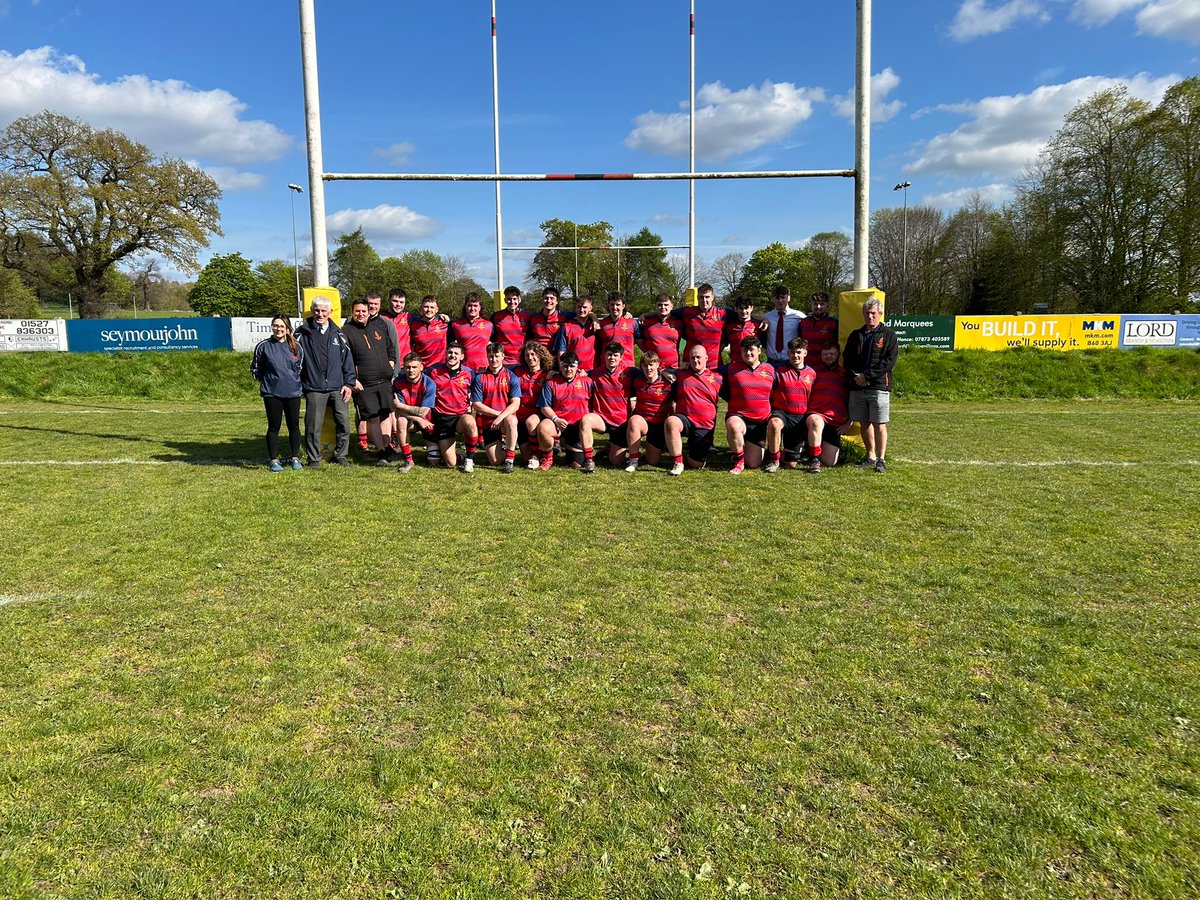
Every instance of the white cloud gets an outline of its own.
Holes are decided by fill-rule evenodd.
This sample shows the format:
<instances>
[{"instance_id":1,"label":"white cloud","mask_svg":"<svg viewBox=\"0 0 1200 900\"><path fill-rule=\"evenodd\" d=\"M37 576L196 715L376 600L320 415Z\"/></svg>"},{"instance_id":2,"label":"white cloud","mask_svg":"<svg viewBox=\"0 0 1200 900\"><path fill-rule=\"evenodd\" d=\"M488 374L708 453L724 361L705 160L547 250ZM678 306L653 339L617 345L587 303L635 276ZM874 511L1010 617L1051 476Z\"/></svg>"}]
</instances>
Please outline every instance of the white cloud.
<instances>
[{"instance_id":1,"label":"white cloud","mask_svg":"<svg viewBox=\"0 0 1200 900\"><path fill-rule=\"evenodd\" d=\"M887 101L888 95L899 86L901 79L888 67L871 77L871 118L873 124L888 121L896 116L904 105L901 100ZM855 100L853 90L845 94L833 98L834 114L852 121L855 114Z\"/></svg>"},{"instance_id":2,"label":"white cloud","mask_svg":"<svg viewBox=\"0 0 1200 900\"><path fill-rule=\"evenodd\" d=\"M997 205L1007 202L1015 196L1013 186L1005 183L995 183L980 186L961 188L947 192L923 195L920 201L922 205L931 206L947 211L955 211L977 195L985 202Z\"/></svg>"},{"instance_id":3,"label":"white cloud","mask_svg":"<svg viewBox=\"0 0 1200 900\"><path fill-rule=\"evenodd\" d=\"M696 121L696 147L698 157L710 160L724 160L782 139L813 114L813 103L825 100L824 89L799 87L793 84L764 81L760 87L750 86L734 92L718 82L703 85L697 92ZM652 111L641 114L635 120L635 127L625 140L627 147L671 155L686 155L688 148L688 116L683 102L683 112L667 114Z\"/></svg>"},{"instance_id":4,"label":"white cloud","mask_svg":"<svg viewBox=\"0 0 1200 900\"><path fill-rule=\"evenodd\" d=\"M380 158L394 165L401 165L409 161L412 154L415 150L415 145L410 142L400 142L391 145L385 148L378 148L373 151L373 156Z\"/></svg>"},{"instance_id":5,"label":"white cloud","mask_svg":"<svg viewBox=\"0 0 1200 900\"><path fill-rule=\"evenodd\" d=\"M951 37L957 41L967 41L975 38L1005 31L1024 19L1031 19L1040 24L1049 21L1049 16L1037 0L1009 0L996 6L989 6L987 0L964 0L957 13L949 31Z\"/></svg>"},{"instance_id":6,"label":"white cloud","mask_svg":"<svg viewBox=\"0 0 1200 900\"><path fill-rule=\"evenodd\" d=\"M237 165L277 158L292 146L292 138L267 121L243 119L246 105L224 89L199 90L179 80L154 81L141 75L128 75L107 83L88 71L82 59L46 46L13 55L0 49L0 126L21 116L47 109L84 120L95 127L117 129L157 151L204 158Z\"/></svg>"},{"instance_id":7,"label":"white cloud","mask_svg":"<svg viewBox=\"0 0 1200 900\"><path fill-rule=\"evenodd\" d=\"M392 206L381 204L371 209L344 209L328 215L326 219L327 228L332 235L352 232L361 227L366 237L374 243L385 245L401 244L429 237L441 231L444 226L434 219L415 212L404 206Z\"/></svg>"},{"instance_id":8,"label":"white cloud","mask_svg":"<svg viewBox=\"0 0 1200 900\"><path fill-rule=\"evenodd\" d=\"M1042 86L1027 94L988 97L974 102L941 106L939 110L970 115L971 119L954 131L938 134L920 146L918 158L905 168L906 172L1001 177L1015 177L1032 161L1061 125L1067 112L1080 102L1100 91L1125 86L1132 96L1157 103L1168 87L1180 79L1176 74L1154 79L1143 72L1129 80L1100 76L1087 76L1062 84Z\"/></svg>"},{"instance_id":9,"label":"white cloud","mask_svg":"<svg viewBox=\"0 0 1200 900\"><path fill-rule=\"evenodd\" d=\"M213 178L224 192L248 190L255 190L261 188L265 181L265 177L257 173L240 171L232 167L216 166L204 166L204 171Z\"/></svg>"},{"instance_id":10,"label":"white cloud","mask_svg":"<svg viewBox=\"0 0 1200 900\"><path fill-rule=\"evenodd\" d=\"M1138 13L1136 19L1139 32L1158 36L1180 38L1200 45L1200 4L1193 0L1157 0L1143 7Z\"/></svg>"},{"instance_id":11,"label":"white cloud","mask_svg":"<svg viewBox=\"0 0 1200 900\"><path fill-rule=\"evenodd\" d=\"M1094 26L1105 24L1123 12L1143 5L1147 0L1075 0L1070 14L1070 18L1085 25Z\"/></svg>"}]
</instances>

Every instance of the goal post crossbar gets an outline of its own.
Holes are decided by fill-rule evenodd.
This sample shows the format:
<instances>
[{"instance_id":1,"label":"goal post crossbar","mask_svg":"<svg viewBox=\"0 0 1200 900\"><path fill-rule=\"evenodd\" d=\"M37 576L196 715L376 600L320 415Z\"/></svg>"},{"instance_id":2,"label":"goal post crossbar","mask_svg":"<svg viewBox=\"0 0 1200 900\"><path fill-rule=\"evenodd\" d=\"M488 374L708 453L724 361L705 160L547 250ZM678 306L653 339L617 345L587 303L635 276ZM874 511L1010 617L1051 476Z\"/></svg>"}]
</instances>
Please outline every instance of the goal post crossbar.
<instances>
[{"instance_id":1,"label":"goal post crossbar","mask_svg":"<svg viewBox=\"0 0 1200 900\"><path fill-rule=\"evenodd\" d=\"M501 173L322 173L323 181L451 181L470 182L603 181L629 180L692 181L701 180L834 177L855 178L856 172L852 169L830 169L826 170L786 170L764 171L625 173L545 173L541 174Z\"/></svg>"}]
</instances>

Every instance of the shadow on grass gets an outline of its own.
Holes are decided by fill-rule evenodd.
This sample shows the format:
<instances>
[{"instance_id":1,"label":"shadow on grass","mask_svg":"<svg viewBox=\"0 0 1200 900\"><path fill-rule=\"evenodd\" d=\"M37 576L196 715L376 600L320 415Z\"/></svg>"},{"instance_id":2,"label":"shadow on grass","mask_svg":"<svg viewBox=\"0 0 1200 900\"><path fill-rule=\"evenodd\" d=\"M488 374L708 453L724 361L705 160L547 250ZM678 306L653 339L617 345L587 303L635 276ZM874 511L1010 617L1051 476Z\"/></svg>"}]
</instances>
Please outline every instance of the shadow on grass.
<instances>
[{"instance_id":1,"label":"shadow on grass","mask_svg":"<svg viewBox=\"0 0 1200 900\"><path fill-rule=\"evenodd\" d=\"M250 437L236 437L214 442L168 440L131 433L93 432L72 428L60 428L26 425L13 425L0 423L0 431L28 432L61 435L73 438L91 438L103 441L137 442L160 448L161 452L150 453L147 458L154 461L172 462L196 465L221 465L252 468L265 463L266 457L265 441L261 435ZM287 450L287 445L285 437L281 444L281 449Z\"/></svg>"}]
</instances>

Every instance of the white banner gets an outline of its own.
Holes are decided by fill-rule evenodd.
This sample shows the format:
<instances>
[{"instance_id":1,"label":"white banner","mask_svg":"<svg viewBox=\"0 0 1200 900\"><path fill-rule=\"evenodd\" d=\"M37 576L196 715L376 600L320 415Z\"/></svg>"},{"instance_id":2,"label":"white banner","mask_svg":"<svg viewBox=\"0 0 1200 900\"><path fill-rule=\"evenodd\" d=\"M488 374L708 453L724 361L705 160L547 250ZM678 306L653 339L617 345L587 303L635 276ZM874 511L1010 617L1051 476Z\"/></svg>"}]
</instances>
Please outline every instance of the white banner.
<instances>
[{"instance_id":1,"label":"white banner","mask_svg":"<svg viewBox=\"0 0 1200 900\"><path fill-rule=\"evenodd\" d=\"M38 351L67 351L66 322L62 319L30 319L28 320L0 320L0 352L7 351L33 352Z\"/></svg>"},{"instance_id":2,"label":"white banner","mask_svg":"<svg viewBox=\"0 0 1200 900\"><path fill-rule=\"evenodd\" d=\"M259 342L272 336L270 325L271 318L234 317L230 319L231 325L232 350L247 352L252 351ZM302 324L303 320L292 316L291 321L294 330Z\"/></svg>"}]
</instances>

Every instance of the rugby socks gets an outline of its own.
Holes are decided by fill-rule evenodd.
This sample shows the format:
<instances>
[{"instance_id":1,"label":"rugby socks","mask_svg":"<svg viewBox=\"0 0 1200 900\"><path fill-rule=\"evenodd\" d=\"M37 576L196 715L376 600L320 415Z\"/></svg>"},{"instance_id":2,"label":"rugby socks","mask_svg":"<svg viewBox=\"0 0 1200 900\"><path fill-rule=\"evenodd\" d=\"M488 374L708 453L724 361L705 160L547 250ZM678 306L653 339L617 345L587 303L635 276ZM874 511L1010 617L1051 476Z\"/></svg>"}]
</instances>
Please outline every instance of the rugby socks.
<instances>
[{"instance_id":1,"label":"rugby socks","mask_svg":"<svg viewBox=\"0 0 1200 900\"><path fill-rule=\"evenodd\" d=\"M592 460L594 457L594 448L588 447L583 449L584 460Z\"/></svg>"},{"instance_id":2,"label":"rugby socks","mask_svg":"<svg viewBox=\"0 0 1200 900\"><path fill-rule=\"evenodd\" d=\"M735 468L740 465L744 465L744 461L745 455L744 451L742 452L732 452L732 460Z\"/></svg>"},{"instance_id":3,"label":"rugby socks","mask_svg":"<svg viewBox=\"0 0 1200 900\"><path fill-rule=\"evenodd\" d=\"M782 453L780 450L775 452L769 452L767 455L767 460L768 464L779 464L781 461Z\"/></svg>"},{"instance_id":4,"label":"rugby socks","mask_svg":"<svg viewBox=\"0 0 1200 900\"><path fill-rule=\"evenodd\" d=\"M640 441L638 446L629 448L628 453L628 461L631 463L636 462L640 460Z\"/></svg>"},{"instance_id":5,"label":"rugby socks","mask_svg":"<svg viewBox=\"0 0 1200 900\"><path fill-rule=\"evenodd\" d=\"M683 455L672 456L672 462L675 464L683 464Z\"/></svg>"},{"instance_id":6,"label":"rugby socks","mask_svg":"<svg viewBox=\"0 0 1200 900\"><path fill-rule=\"evenodd\" d=\"M505 447L505 460L508 462L513 462L515 459L515 449Z\"/></svg>"},{"instance_id":7,"label":"rugby socks","mask_svg":"<svg viewBox=\"0 0 1200 900\"><path fill-rule=\"evenodd\" d=\"M810 456L814 459L819 459L822 452L822 448L819 444L818 446L809 448L809 452Z\"/></svg>"},{"instance_id":8,"label":"rugby socks","mask_svg":"<svg viewBox=\"0 0 1200 900\"><path fill-rule=\"evenodd\" d=\"M413 458L410 444L405 443L400 446L400 450L406 463L413 463Z\"/></svg>"},{"instance_id":9,"label":"rugby socks","mask_svg":"<svg viewBox=\"0 0 1200 900\"><path fill-rule=\"evenodd\" d=\"M467 456L474 456L475 453L478 447L478 437L468 437L464 438L465 450Z\"/></svg>"}]
</instances>

